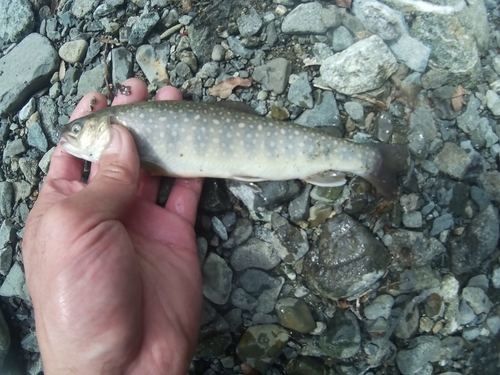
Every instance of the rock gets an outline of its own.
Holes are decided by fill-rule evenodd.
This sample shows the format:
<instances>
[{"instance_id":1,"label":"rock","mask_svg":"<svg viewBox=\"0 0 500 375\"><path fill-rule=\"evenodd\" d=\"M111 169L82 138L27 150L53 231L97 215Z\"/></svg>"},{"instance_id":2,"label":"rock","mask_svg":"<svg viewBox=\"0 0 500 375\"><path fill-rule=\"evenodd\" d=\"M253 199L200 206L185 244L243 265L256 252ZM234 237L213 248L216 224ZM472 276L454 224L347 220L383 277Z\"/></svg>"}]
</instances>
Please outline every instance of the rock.
<instances>
[{"instance_id":1,"label":"rock","mask_svg":"<svg viewBox=\"0 0 500 375\"><path fill-rule=\"evenodd\" d=\"M319 339L318 345L326 355L335 359L345 360L354 356L359 351L361 340L360 328L355 315L348 311L339 310L335 314L332 321L323 335Z\"/></svg>"},{"instance_id":2,"label":"rock","mask_svg":"<svg viewBox=\"0 0 500 375\"><path fill-rule=\"evenodd\" d=\"M304 258L303 267L303 275L309 287L324 297L336 299L341 298L352 298L364 292L383 275L390 261L389 254L381 243L377 241L367 229L349 216L345 214L339 214L321 225L322 233L312 248Z\"/></svg>"},{"instance_id":3,"label":"rock","mask_svg":"<svg viewBox=\"0 0 500 375\"><path fill-rule=\"evenodd\" d=\"M463 289L462 293L462 297L469 305L473 310L476 315L484 313L488 314L493 306L493 304L488 297L481 288L473 287L468 286Z\"/></svg>"},{"instance_id":4,"label":"rock","mask_svg":"<svg viewBox=\"0 0 500 375\"><path fill-rule=\"evenodd\" d=\"M99 3L99 0L92 0L88 1L84 0L75 0L71 9L71 12L79 19L83 18L86 15L91 12L96 8Z\"/></svg>"},{"instance_id":5,"label":"rock","mask_svg":"<svg viewBox=\"0 0 500 375\"><path fill-rule=\"evenodd\" d=\"M270 365L275 361L288 341L289 337L288 332L283 328L277 325L271 324L266 325L252 326L247 329L243 335L236 348L236 352L241 361L246 363L258 371L265 373Z\"/></svg>"},{"instance_id":6,"label":"rock","mask_svg":"<svg viewBox=\"0 0 500 375\"><path fill-rule=\"evenodd\" d=\"M312 357L306 356L300 356L291 359L287 364L285 368L286 374L291 375L303 375L307 374L312 375L319 375L326 374L327 372L322 360L316 359Z\"/></svg>"},{"instance_id":7,"label":"rock","mask_svg":"<svg viewBox=\"0 0 500 375\"><path fill-rule=\"evenodd\" d=\"M202 267L203 285L203 294L206 298L215 303L221 305L225 304L230 297L233 273L224 260L215 253L210 253L207 257Z\"/></svg>"},{"instance_id":8,"label":"rock","mask_svg":"<svg viewBox=\"0 0 500 375\"><path fill-rule=\"evenodd\" d=\"M12 267L0 288L0 296L5 297L17 297L22 299L25 301L30 301L30 297L25 281L25 275L20 263L16 262Z\"/></svg>"},{"instance_id":9,"label":"rock","mask_svg":"<svg viewBox=\"0 0 500 375\"><path fill-rule=\"evenodd\" d=\"M441 172L454 179L461 180L465 175L471 165L473 160L469 153L468 153L454 143L450 142L445 142L443 148L436 156L433 161Z\"/></svg>"},{"instance_id":10,"label":"rock","mask_svg":"<svg viewBox=\"0 0 500 375\"><path fill-rule=\"evenodd\" d=\"M78 83L78 92L77 96L81 97L87 93L93 91L100 91L104 87L105 81L104 79L105 75L105 68L104 64L100 64L90 70L83 72Z\"/></svg>"},{"instance_id":11,"label":"rock","mask_svg":"<svg viewBox=\"0 0 500 375\"><path fill-rule=\"evenodd\" d=\"M261 27L263 22L260 16L254 10L247 14L242 16L237 19L237 23L240 34L244 37L248 37L257 34Z\"/></svg>"},{"instance_id":12,"label":"rock","mask_svg":"<svg viewBox=\"0 0 500 375\"><path fill-rule=\"evenodd\" d=\"M0 59L0 114L4 113L13 113L34 93L47 85L53 72L57 70L59 66L59 58L56 51L52 46L48 39L38 34L34 33L24 38L18 45L7 54ZM30 59L25 57L30 55Z\"/></svg>"},{"instance_id":13,"label":"rock","mask_svg":"<svg viewBox=\"0 0 500 375\"><path fill-rule=\"evenodd\" d=\"M253 56L254 52L253 50L245 47L239 39L233 36L231 36L226 39L231 50L235 55L240 57L249 59Z\"/></svg>"},{"instance_id":14,"label":"rock","mask_svg":"<svg viewBox=\"0 0 500 375\"><path fill-rule=\"evenodd\" d=\"M343 105L346 111L353 120L358 122L364 119L364 111L363 107L361 103L352 101L353 102L347 102Z\"/></svg>"},{"instance_id":15,"label":"rock","mask_svg":"<svg viewBox=\"0 0 500 375\"><path fill-rule=\"evenodd\" d=\"M374 1L368 0L355 5L353 8L354 14L361 19L366 29L372 33L377 35L384 40L394 40L403 34L407 35L406 27L403 14L395 10L384 4Z\"/></svg>"},{"instance_id":16,"label":"rock","mask_svg":"<svg viewBox=\"0 0 500 375\"><path fill-rule=\"evenodd\" d=\"M494 201L497 203L500 203L500 172L494 170L486 173L483 183L484 192Z\"/></svg>"},{"instance_id":17,"label":"rock","mask_svg":"<svg viewBox=\"0 0 500 375\"><path fill-rule=\"evenodd\" d=\"M9 244L13 244L15 239L15 228L13 224L8 220L4 220L1 225L0 228L0 249L5 247Z\"/></svg>"},{"instance_id":18,"label":"rock","mask_svg":"<svg viewBox=\"0 0 500 375\"><path fill-rule=\"evenodd\" d=\"M135 23L133 24L130 35L128 40L131 45L140 45L144 39L158 22L160 20L160 16L155 11L150 13L143 13Z\"/></svg>"},{"instance_id":19,"label":"rock","mask_svg":"<svg viewBox=\"0 0 500 375\"><path fill-rule=\"evenodd\" d=\"M493 114L495 116L500 116L500 98L497 93L489 89L486 93L487 106Z\"/></svg>"},{"instance_id":20,"label":"rock","mask_svg":"<svg viewBox=\"0 0 500 375\"><path fill-rule=\"evenodd\" d=\"M419 159L425 159L429 152L430 144L437 136L437 129L430 110L424 107L417 107L410 116L410 132L408 136L409 144L409 148L413 155L414 155Z\"/></svg>"},{"instance_id":21,"label":"rock","mask_svg":"<svg viewBox=\"0 0 500 375\"><path fill-rule=\"evenodd\" d=\"M278 300L276 304L276 310L280 324L285 327L301 333L310 333L317 327L308 305L303 300L299 300L294 298L289 297Z\"/></svg>"},{"instance_id":22,"label":"rock","mask_svg":"<svg viewBox=\"0 0 500 375\"><path fill-rule=\"evenodd\" d=\"M2 181L0 184L0 214L3 218L7 218L11 217L13 213L14 195L14 190L11 182L6 181Z\"/></svg>"},{"instance_id":23,"label":"rock","mask_svg":"<svg viewBox=\"0 0 500 375\"><path fill-rule=\"evenodd\" d=\"M282 24L282 32L290 34L324 34L327 30L327 28L323 22L322 17L323 9L320 3L313 2L312 3L302 4L298 5L295 9L286 16Z\"/></svg>"},{"instance_id":24,"label":"rock","mask_svg":"<svg viewBox=\"0 0 500 375\"><path fill-rule=\"evenodd\" d=\"M447 213L442 215L438 217L433 221L433 225L431 230L429 234L432 236L434 236L442 232L443 231L454 227L455 223L455 221L452 214Z\"/></svg>"},{"instance_id":25,"label":"rock","mask_svg":"<svg viewBox=\"0 0 500 375\"><path fill-rule=\"evenodd\" d=\"M350 95L375 89L381 86L397 69L397 62L394 56L382 40L378 37L374 35L354 44L342 52L335 55L325 60L321 66L320 70L322 79L332 88L346 95Z\"/></svg>"},{"instance_id":26,"label":"rock","mask_svg":"<svg viewBox=\"0 0 500 375\"><path fill-rule=\"evenodd\" d=\"M21 341L21 345L23 349L29 352L34 353L39 353L40 351L38 344L37 338L35 332L29 332Z\"/></svg>"},{"instance_id":27,"label":"rock","mask_svg":"<svg viewBox=\"0 0 500 375\"><path fill-rule=\"evenodd\" d=\"M169 52L170 46L167 42L154 47L150 45L142 45L137 49L136 56L137 62L146 76L149 82L158 86L161 87L169 84L169 77L166 68L169 58Z\"/></svg>"},{"instance_id":28,"label":"rock","mask_svg":"<svg viewBox=\"0 0 500 375\"><path fill-rule=\"evenodd\" d=\"M466 111L461 115L457 117L457 124L460 129L469 135L474 148L479 149L485 146L489 147L494 143L498 141L498 137L493 131L487 119L479 117L479 109L482 103L476 97L472 96L468 102Z\"/></svg>"},{"instance_id":29,"label":"rock","mask_svg":"<svg viewBox=\"0 0 500 375\"><path fill-rule=\"evenodd\" d=\"M450 251L451 268L454 273L458 275L469 272L479 267L482 261L488 258L494 251L498 242L500 233L500 223L497 210L490 204L486 209L475 216L467 227L463 236L457 239L451 241L451 253Z\"/></svg>"},{"instance_id":30,"label":"rock","mask_svg":"<svg viewBox=\"0 0 500 375\"><path fill-rule=\"evenodd\" d=\"M313 46L312 51L315 58L320 62L321 62L327 58L333 56L333 52L331 48L325 43L315 43Z\"/></svg>"},{"instance_id":31,"label":"rock","mask_svg":"<svg viewBox=\"0 0 500 375\"><path fill-rule=\"evenodd\" d=\"M278 254L271 245L255 238L250 238L247 242L235 248L231 254L230 261L232 268L236 271L241 271L252 267L265 270L270 270L277 266L281 260Z\"/></svg>"},{"instance_id":32,"label":"rock","mask_svg":"<svg viewBox=\"0 0 500 375\"><path fill-rule=\"evenodd\" d=\"M406 34L405 34L395 40L388 42L388 46L398 61L404 64L412 70L423 73L426 69L431 53L431 48L418 40Z\"/></svg>"},{"instance_id":33,"label":"rock","mask_svg":"<svg viewBox=\"0 0 500 375\"><path fill-rule=\"evenodd\" d=\"M7 143L4 149L3 156L3 161L14 156L16 156L22 154L26 151L26 146L25 146L23 141L20 137L16 139Z\"/></svg>"},{"instance_id":34,"label":"rock","mask_svg":"<svg viewBox=\"0 0 500 375\"><path fill-rule=\"evenodd\" d=\"M293 103L303 108L313 108L314 104L312 94L312 89L310 85L307 72L302 72L304 73L300 73L296 81L290 85L287 98Z\"/></svg>"},{"instance_id":35,"label":"rock","mask_svg":"<svg viewBox=\"0 0 500 375\"><path fill-rule=\"evenodd\" d=\"M422 217L422 213L417 211L413 212L403 213L402 220L404 226L408 228L421 228L423 223Z\"/></svg>"},{"instance_id":36,"label":"rock","mask_svg":"<svg viewBox=\"0 0 500 375\"><path fill-rule=\"evenodd\" d=\"M118 83L121 83L132 76L133 72L133 54L124 47L119 47L111 50L112 76L112 80L114 86ZM138 50L143 47L142 45Z\"/></svg>"},{"instance_id":37,"label":"rock","mask_svg":"<svg viewBox=\"0 0 500 375\"><path fill-rule=\"evenodd\" d=\"M59 138L58 115L58 111L57 106L54 100L48 96L42 96L38 101L37 109L40 114L41 120L41 124L44 132L48 137L51 143L55 145L59 142Z\"/></svg>"},{"instance_id":38,"label":"rock","mask_svg":"<svg viewBox=\"0 0 500 375\"><path fill-rule=\"evenodd\" d=\"M223 61L226 51L224 47L219 44L218 44L214 46L211 57L212 57L212 60L217 61Z\"/></svg>"},{"instance_id":39,"label":"rock","mask_svg":"<svg viewBox=\"0 0 500 375\"><path fill-rule=\"evenodd\" d=\"M294 122L298 124L313 127L318 126L333 126L339 129L342 129L342 122L335 97L331 91L323 91L315 101L314 109L305 110Z\"/></svg>"},{"instance_id":40,"label":"rock","mask_svg":"<svg viewBox=\"0 0 500 375\"><path fill-rule=\"evenodd\" d=\"M387 294L383 294L376 297L375 299L365 306L364 311L365 318L370 320L374 320L381 317L387 320L390 316L392 307L394 303L394 298Z\"/></svg>"},{"instance_id":41,"label":"rock","mask_svg":"<svg viewBox=\"0 0 500 375\"><path fill-rule=\"evenodd\" d=\"M228 240L228 235L227 230L221 220L215 216L211 218L212 228L217 235L224 241Z\"/></svg>"},{"instance_id":42,"label":"rock","mask_svg":"<svg viewBox=\"0 0 500 375\"><path fill-rule=\"evenodd\" d=\"M30 183L34 185L38 182L37 172L38 166L38 162L36 159L28 157L23 157L19 159L19 166L27 181Z\"/></svg>"},{"instance_id":43,"label":"rock","mask_svg":"<svg viewBox=\"0 0 500 375\"><path fill-rule=\"evenodd\" d=\"M30 1L26 0L0 0L0 9L4 10L0 14L0 46L4 43L15 43L20 41L27 35L32 32L35 26L35 20Z\"/></svg>"},{"instance_id":44,"label":"rock","mask_svg":"<svg viewBox=\"0 0 500 375\"><path fill-rule=\"evenodd\" d=\"M291 71L291 65L289 61L283 58L276 58L261 66L256 67L254 71L253 78L262 85L265 90L272 91L277 94L282 94L286 87Z\"/></svg>"},{"instance_id":45,"label":"rock","mask_svg":"<svg viewBox=\"0 0 500 375\"><path fill-rule=\"evenodd\" d=\"M258 300L258 305L256 309L256 312L264 314L268 314L274 311L277 300L282 288L285 281L283 277L278 277L274 280L277 282L277 285L265 290L259 295Z\"/></svg>"},{"instance_id":46,"label":"rock","mask_svg":"<svg viewBox=\"0 0 500 375\"><path fill-rule=\"evenodd\" d=\"M399 369L404 375L412 375L418 373L424 369L428 362L433 362L439 359L441 344L440 340L435 336L420 336L411 340L408 348L399 351L396 357L396 362Z\"/></svg>"},{"instance_id":47,"label":"rock","mask_svg":"<svg viewBox=\"0 0 500 375\"><path fill-rule=\"evenodd\" d=\"M264 290L271 289L278 287L280 284L279 280L274 278L270 276L265 272L257 269L246 269L243 273L238 280L238 284L247 292L253 295L257 295L261 294Z\"/></svg>"},{"instance_id":48,"label":"rock","mask_svg":"<svg viewBox=\"0 0 500 375\"><path fill-rule=\"evenodd\" d=\"M80 39L81 40L70 41L65 43L61 46L59 50L59 54L60 58L67 62L71 64L82 61L87 51L88 45L87 41Z\"/></svg>"},{"instance_id":49,"label":"rock","mask_svg":"<svg viewBox=\"0 0 500 375\"><path fill-rule=\"evenodd\" d=\"M258 306L258 300L241 288L236 288L231 294L231 304L235 307L239 308L243 310L252 311Z\"/></svg>"},{"instance_id":50,"label":"rock","mask_svg":"<svg viewBox=\"0 0 500 375\"><path fill-rule=\"evenodd\" d=\"M36 109L36 103L35 98L31 98L24 106L19 112L18 116L20 121L25 121L27 120L32 116Z\"/></svg>"},{"instance_id":51,"label":"rock","mask_svg":"<svg viewBox=\"0 0 500 375\"><path fill-rule=\"evenodd\" d=\"M332 38L332 50L335 52L339 52L343 51L354 44L354 39L350 31L344 26L341 26L333 31Z\"/></svg>"},{"instance_id":52,"label":"rock","mask_svg":"<svg viewBox=\"0 0 500 375\"><path fill-rule=\"evenodd\" d=\"M228 240L223 243L222 246L224 248L231 249L245 242L252 235L253 229L251 221L245 218L241 218L237 220L235 228L230 234Z\"/></svg>"}]
</instances>

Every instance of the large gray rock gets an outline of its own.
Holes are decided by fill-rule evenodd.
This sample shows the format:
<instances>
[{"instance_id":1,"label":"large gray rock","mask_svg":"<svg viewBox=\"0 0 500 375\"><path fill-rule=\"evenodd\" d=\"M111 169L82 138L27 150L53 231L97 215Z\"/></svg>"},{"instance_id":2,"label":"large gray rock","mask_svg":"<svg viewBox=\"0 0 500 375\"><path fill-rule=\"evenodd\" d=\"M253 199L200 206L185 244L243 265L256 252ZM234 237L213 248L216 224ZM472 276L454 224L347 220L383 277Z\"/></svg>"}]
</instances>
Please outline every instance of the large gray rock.
<instances>
[{"instance_id":1,"label":"large gray rock","mask_svg":"<svg viewBox=\"0 0 500 375\"><path fill-rule=\"evenodd\" d=\"M350 95L375 89L381 86L397 69L397 60L387 46L380 37L374 35L356 43L345 50L325 60L320 68L321 76L325 83L333 89L347 95Z\"/></svg>"},{"instance_id":2,"label":"large gray rock","mask_svg":"<svg viewBox=\"0 0 500 375\"><path fill-rule=\"evenodd\" d=\"M32 31L35 25L34 15L29 0L0 0L0 9L2 10L0 13L0 46L4 43L17 42Z\"/></svg>"},{"instance_id":3,"label":"large gray rock","mask_svg":"<svg viewBox=\"0 0 500 375\"><path fill-rule=\"evenodd\" d=\"M48 39L34 32L25 38L11 51L6 55L0 59L0 116L4 116L8 113L12 113L18 110L28 99L30 95L48 85L52 73L56 71L59 65L59 56Z\"/></svg>"},{"instance_id":4,"label":"large gray rock","mask_svg":"<svg viewBox=\"0 0 500 375\"><path fill-rule=\"evenodd\" d=\"M295 9L286 16L282 24L282 32L285 33L312 34L322 34L326 32L327 28L323 22L322 15L322 5L316 2L312 2L310 3L298 5Z\"/></svg>"}]
</instances>

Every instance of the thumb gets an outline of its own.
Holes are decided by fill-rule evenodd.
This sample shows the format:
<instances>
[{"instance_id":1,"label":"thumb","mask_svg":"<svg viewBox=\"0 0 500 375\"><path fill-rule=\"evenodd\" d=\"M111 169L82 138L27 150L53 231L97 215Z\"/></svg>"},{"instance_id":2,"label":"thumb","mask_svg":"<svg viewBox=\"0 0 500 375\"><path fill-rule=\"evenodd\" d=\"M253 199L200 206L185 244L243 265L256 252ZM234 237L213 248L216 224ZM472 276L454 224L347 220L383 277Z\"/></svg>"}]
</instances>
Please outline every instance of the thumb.
<instances>
[{"instance_id":1,"label":"thumb","mask_svg":"<svg viewBox=\"0 0 500 375\"><path fill-rule=\"evenodd\" d=\"M111 139L109 144L102 154L97 173L87 187L80 191L82 200L88 204L93 206L93 209L100 212L103 220L118 219L121 215L123 211L127 209L136 195L139 175L139 159L134 140L129 132L123 126L111 125Z\"/></svg>"}]
</instances>

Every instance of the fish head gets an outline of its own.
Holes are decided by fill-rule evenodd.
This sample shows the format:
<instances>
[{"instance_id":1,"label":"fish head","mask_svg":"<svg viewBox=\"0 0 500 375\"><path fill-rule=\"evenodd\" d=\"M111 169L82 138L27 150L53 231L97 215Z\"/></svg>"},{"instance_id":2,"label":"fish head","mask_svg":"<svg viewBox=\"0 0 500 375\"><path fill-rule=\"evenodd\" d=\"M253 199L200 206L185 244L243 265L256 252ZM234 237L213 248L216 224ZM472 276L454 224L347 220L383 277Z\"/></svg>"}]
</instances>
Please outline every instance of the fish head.
<instances>
[{"instance_id":1,"label":"fish head","mask_svg":"<svg viewBox=\"0 0 500 375\"><path fill-rule=\"evenodd\" d=\"M93 162L98 162L104 150L109 143L111 136L110 120L109 116L100 116L90 115L75 120L69 123L65 126L61 135L61 144L68 153L82 159Z\"/></svg>"}]
</instances>

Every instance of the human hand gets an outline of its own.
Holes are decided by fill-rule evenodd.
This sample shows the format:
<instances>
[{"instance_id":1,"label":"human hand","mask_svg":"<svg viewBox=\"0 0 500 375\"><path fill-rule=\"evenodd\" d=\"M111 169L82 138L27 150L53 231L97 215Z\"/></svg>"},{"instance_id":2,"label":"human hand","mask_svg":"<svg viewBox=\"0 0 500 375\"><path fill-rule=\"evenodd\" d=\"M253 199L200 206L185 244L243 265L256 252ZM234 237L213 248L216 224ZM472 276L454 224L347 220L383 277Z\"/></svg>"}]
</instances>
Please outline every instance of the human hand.
<instances>
[{"instance_id":1,"label":"human hand","mask_svg":"<svg viewBox=\"0 0 500 375\"><path fill-rule=\"evenodd\" d=\"M38 341L46 374L185 374L197 342L202 299L200 271L193 228L202 184L200 179L176 179L165 208L155 205L160 180L139 172L139 161L133 139L124 128L114 125L112 139L99 164L92 166L88 184L80 183L84 162L69 155L59 144L55 150L50 168L38 198L27 219L22 247L27 283L34 306ZM106 99L101 93L93 92L84 96L76 108L70 120L87 115L91 110L91 100L94 111L106 107ZM146 86L139 79L129 79L122 84L131 87L131 96L118 95L112 105L148 100ZM180 100L181 92L171 87L165 87L156 94L156 100Z\"/></svg>"}]
</instances>

